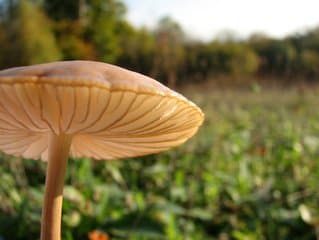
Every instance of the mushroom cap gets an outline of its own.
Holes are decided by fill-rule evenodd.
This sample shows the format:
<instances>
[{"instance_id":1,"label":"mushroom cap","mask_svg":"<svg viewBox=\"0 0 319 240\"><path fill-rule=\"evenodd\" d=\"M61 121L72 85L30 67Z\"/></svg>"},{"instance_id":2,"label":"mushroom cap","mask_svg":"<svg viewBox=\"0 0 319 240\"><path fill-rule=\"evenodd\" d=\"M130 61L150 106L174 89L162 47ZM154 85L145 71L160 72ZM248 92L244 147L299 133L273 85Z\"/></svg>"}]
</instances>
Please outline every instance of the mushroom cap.
<instances>
[{"instance_id":1,"label":"mushroom cap","mask_svg":"<svg viewBox=\"0 0 319 240\"><path fill-rule=\"evenodd\" d=\"M110 159L139 156L158 152L180 144L195 134L197 130L203 121L203 113L196 105L177 93L148 77L110 64L88 61L65 61L13 68L0 71L0 150L9 154L26 158L47 160L48 154L48 138L50 133L72 135L72 142L70 152L73 157L91 157L97 159Z\"/></svg>"}]
</instances>

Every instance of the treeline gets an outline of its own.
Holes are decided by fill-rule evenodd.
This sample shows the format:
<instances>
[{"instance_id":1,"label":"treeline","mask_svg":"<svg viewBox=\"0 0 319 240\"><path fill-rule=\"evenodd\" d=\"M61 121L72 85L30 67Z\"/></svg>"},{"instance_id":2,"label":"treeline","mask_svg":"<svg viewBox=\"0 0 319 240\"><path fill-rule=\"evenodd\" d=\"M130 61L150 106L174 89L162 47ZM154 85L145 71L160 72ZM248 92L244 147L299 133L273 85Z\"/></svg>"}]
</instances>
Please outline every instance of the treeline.
<instances>
[{"instance_id":1,"label":"treeline","mask_svg":"<svg viewBox=\"0 0 319 240\"><path fill-rule=\"evenodd\" d=\"M295 34L282 39L273 39L261 34L254 34L249 39L242 41L229 37L217 39L207 42L203 42L189 38L183 31L179 24L167 17L160 20L154 29L136 28L125 19L126 9L125 5L119 0L1 0L0 5L0 68L39 63L58 60L87 59L113 63L151 76L171 86L188 82L199 82L224 76L244 81L250 77L269 77L294 82L301 80L314 81L319 81L319 28L312 29L302 34Z\"/></svg>"}]
</instances>

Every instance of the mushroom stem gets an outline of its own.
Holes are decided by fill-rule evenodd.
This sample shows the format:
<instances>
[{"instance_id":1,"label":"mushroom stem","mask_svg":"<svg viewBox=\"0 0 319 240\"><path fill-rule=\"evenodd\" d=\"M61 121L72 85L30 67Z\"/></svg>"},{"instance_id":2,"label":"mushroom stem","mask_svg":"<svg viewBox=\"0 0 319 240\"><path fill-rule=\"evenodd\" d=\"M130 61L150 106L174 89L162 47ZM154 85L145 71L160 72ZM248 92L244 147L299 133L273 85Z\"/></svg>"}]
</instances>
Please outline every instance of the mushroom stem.
<instances>
[{"instance_id":1,"label":"mushroom stem","mask_svg":"<svg viewBox=\"0 0 319 240\"><path fill-rule=\"evenodd\" d=\"M45 193L43 207L42 211L41 230L41 240L61 240L61 218L62 212L63 190L64 181L67 164L71 142L72 140L70 135L60 134L62 135L55 135L54 133L50 133L49 140L48 157L47 176L46 174Z\"/></svg>"}]
</instances>

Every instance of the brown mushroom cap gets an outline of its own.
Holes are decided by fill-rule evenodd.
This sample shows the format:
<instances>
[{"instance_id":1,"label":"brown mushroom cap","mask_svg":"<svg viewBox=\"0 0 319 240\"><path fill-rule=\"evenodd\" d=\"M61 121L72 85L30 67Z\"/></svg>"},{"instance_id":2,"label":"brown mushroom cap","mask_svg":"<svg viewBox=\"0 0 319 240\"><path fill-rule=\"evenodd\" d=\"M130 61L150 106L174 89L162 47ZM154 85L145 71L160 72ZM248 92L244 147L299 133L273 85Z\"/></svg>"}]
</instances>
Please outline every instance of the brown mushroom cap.
<instances>
[{"instance_id":1,"label":"brown mushroom cap","mask_svg":"<svg viewBox=\"0 0 319 240\"><path fill-rule=\"evenodd\" d=\"M88 61L69 61L65 62L57 62L9 69L0 71L0 148L5 153L26 158L47 160L48 151L48 136L51 131L58 135L62 133L72 135L71 155L75 157L91 157L97 159L111 159L144 155L161 151L180 144L193 136L203 121L203 114L197 106L182 96L149 77L108 64Z\"/></svg>"}]
</instances>

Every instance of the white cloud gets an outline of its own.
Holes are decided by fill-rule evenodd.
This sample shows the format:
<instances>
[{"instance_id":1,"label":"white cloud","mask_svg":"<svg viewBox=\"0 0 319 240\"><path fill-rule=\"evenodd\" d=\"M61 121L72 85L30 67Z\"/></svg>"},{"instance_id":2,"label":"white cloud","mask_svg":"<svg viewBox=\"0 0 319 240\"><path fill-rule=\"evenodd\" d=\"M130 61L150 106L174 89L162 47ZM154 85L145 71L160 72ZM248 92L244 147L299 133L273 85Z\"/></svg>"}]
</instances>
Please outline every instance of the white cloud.
<instances>
[{"instance_id":1,"label":"white cloud","mask_svg":"<svg viewBox=\"0 0 319 240\"><path fill-rule=\"evenodd\" d=\"M163 16L168 15L179 22L186 31L192 35L197 36L203 39L209 39L215 36L219 32L226 29L233 30L241 36L245 37L254 32L264 32L276 37L281 37L292 32L319 25L319 13L318 15L319 4L318 0L251 0L162 0L158 1L152 0L125 0L129 8L128 19L138 26L144 25L149 26L154 26L158 19Z\"/></svg>"}]
</instances>

